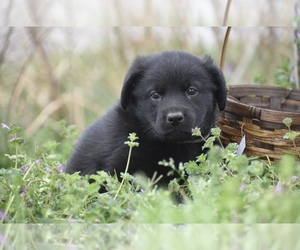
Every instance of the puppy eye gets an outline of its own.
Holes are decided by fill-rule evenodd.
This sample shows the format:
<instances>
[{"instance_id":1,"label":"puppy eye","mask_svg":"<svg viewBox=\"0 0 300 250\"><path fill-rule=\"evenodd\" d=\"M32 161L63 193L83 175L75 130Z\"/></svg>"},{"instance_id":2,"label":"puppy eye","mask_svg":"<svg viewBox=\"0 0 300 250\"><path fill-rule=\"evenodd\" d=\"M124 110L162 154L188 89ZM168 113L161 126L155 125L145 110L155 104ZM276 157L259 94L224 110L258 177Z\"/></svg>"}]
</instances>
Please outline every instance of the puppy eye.
<instances>
[{"instance_id":1,"label":"puppy eye","mask_svg":"<svg viewBox=\"0 0 300 250\"><path fill-rule=\"evenodd\" d=\"M161 98L161 95L157 92L152 92L150 95L150 96L153 100L157 100Z\"/></svg>"},{"instance_id":2,"label":"puppy eye","mask_svg":"<svg viewBox=\"0 0 300 250\"><path fill-rule=\"evenodd\" d=\"M197 94L198 92L199 91L195 88L193 87L189 87L191 88L188 88L187 93L188 95L193 96Z\"/></svg>"}]
</instances>

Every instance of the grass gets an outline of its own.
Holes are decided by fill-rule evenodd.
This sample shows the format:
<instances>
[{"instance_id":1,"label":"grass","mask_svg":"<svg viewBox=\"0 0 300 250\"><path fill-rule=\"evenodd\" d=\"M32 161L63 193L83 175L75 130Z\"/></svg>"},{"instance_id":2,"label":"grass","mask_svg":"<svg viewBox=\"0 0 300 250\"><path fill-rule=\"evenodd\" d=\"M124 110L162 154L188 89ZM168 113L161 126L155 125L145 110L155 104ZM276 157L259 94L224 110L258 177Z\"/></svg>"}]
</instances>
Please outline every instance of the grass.
<instances>
[{"instance_id":1,"label":"grass","mask_svg":"<svg viewBox=\"0 0 300 250\"><path fill-rule=\"evenodd\" d=\"M44 244L49 247L75 247L79 249L84 246L99 246L95 249L110 249L114 247L121 249L156 249L159 243L156 237L166 244L167 249L188 246L193 249L188 237L196 237L195 242L198 247L205 245L214 248L221 246L212 239L221 239L223 248L235 244L231 237L236 237L237 244L241 244L240 234L253 245L256 239L245 225L250 225L254 231L268 235L269 230L276 228L276 223L300 223L299 209L300 205L300 164L292 155L284 155L278 163L266 162L256 158L249 158L244 155L236 156L237 144L230 144L226 147L214 146L212 141L219 140L220 129L213 129L213 136L209 138L204 146L209 149L208 153L200 155L196 160L174 167L174 162L167 159L161 162L162 167L170 168L170 175L175 171L179 172L184 184L175 179L170 182L168 189L158 189L155 185L155 179L151 181L142 176L132 176L125 172L121 181L101 171L89 177L81 177L77 174L70 175L63 173L64 165L68 152L60 151L59 148L71 149L73 142L78 136L78 132L74 126L67 127L64 122L59 122L62 139L60 143L53 141L48 141L41 145L34 145L34 154L30 155L20 127L3 125L2 133L9 133L9 142L15 153L5 155L13 163L13 167L0 169L0 246L4 249L8 246L19 246L23 241L28 246L38 248ZM138 138L134 133L128 137L129 155L138 144ZM184 200L184 204L178 204L173 198L178 193ZM99 185L106 185L107 193L98 193ZM294 226L276 229L290 232ZM295 136L287 133L286 139L294 140ZM193 135L201 136L200 130L196 128ZM24 230L28 230L33 234L39 235L38 240ZM168 230L168 238L158 236ZM259 223L268 223L265 228L259 228ZM284 244L277 238L272 244ZM285 123L289 127L292 121L286 118ZM97 230L100 236L93 234L93 230ZM89 185L89 178L94 179L93 183ZM204 232L197 237L196 231ZM143 241L136 240L137 234ZM271 244L268 239L264 244ZM178 237L184 240L179 242Z\"/></svg>"},{"instance_id":2,"label":"grass","mask_svg":"<svg viewBox=\"0 0 300 250\"><path fill-rule=\"evenodd\" d=\"M52 224L30 225L11 224L10 231L7 236L9 239L11 248L21 246L25 249L138 249L152 250L155 249L189 249L193 250L202 249L230 249L234 248L247 249L298 249L299 245L298 240L299 225L275 225L262 224L252 225L230 224L173 225L167 224L115 224L105 225L93 224L89 225L75 224ZM262 236L259 238L255 237L258 235Z\"/></svg>"},{"instance_id":3,"label":"grass","mask_svg":"<svg viewBox=\"0 0 300 250\"><path fill-rule=\"evenodd\" d=\"M205 147L209 148L208 154L202 154L196 160L183 164L179 168L182 178L185 182L184 186L180 186L176 180L170 183L169 190L159 190L153 187L153 183L145 181L142 176L134 177L124 173L121 182L103 172L90 176L96 181L92 184L88 184L88 177L81 177L77 175L67 175L63 172L65 157L61 154L55 153L59 145L56 141L50 141L41 146L42 150L36 150L36 156L29 156L24 152L24 139L18 136L22 129L13 126L3 126L11 136L10 143L15 147L15 154L6 156L15 163L13 168L1 169L1 210L3 215L0 221L8 223L57 222L71 219L80 222L101 223L114 222L125 219L134 222L168 222L172 223L199 222L213 223L223 221L228 223L233 222L295 222L299 221L297 210L291 213L293 206L282 207L282 209L291 208L290 213L283 213L282 217L276 217L276 211L269 209L256 213L260 207L276 205L279 199L297 197L299 184L299 165L293 156L285 155L280 162L275 164L249 158L245 156L235 156L237 145L231 144L224 148L211 145L215 137L208 139ZM180 192L184 194L186 204L177 206L172 199L171 192ZM68 138L79 135L73 126L67 128L62 126L62 134ZM170 174L177 169L172 161L162 161L161 166L170 168ZM128 142L130 153L137 144L135 135L131 135ZM98 194L99 185L105 185L110 192L103 194ZM189 213L189 209L196 210L201 207L198 213ZM189 173L189 179L185 178L184 172ZM220 135L218 129L215 135ZM253 212L256 216L250 216ZM36 149L41 148L36 145Z\"/></svg>"}]
</instances>

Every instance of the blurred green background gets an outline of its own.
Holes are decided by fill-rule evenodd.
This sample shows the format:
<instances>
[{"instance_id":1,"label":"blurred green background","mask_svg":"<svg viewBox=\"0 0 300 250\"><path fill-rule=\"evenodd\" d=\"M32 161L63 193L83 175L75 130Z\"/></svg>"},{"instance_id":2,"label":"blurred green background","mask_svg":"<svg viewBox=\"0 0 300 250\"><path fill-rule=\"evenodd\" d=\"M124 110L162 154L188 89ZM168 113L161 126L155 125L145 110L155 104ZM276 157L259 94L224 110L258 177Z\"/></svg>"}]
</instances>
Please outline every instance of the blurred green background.
<instances>
[{"instance_id":1,"label":"blurred green background","mask_svg":"<svg viewBox=\"0 0 300 250\"><path fill-rule=\"evenodd\" d=\"M3 0L0 4L2 12L0 34L0 122L9 125L16 124L22 127L28 142L33 141L39 143L49 139L56 139L58 133L57 122L63 119L69 124L75 124L80 131L99 117L118 99L125 74L136 56L172 49L184 50L199 55L210 54L218 66L219 64L226 27L222 26L227 1L198 1L190 0L183 3L179 1L144 1L91 1L88 6L76 1L39 1ZM274 77L277 67L288 61L295 63L294 37L295 1L288 0L283 2L271 1L239 1L233 2L229 13L228 24L233 26L229 39L225 62L224 73L228 84L243 84L260 83L274 85ZM7 152L7 136L1 131L0 154ZM0 167L7 163L0 156Z\"/></svg>"}]
</instances>

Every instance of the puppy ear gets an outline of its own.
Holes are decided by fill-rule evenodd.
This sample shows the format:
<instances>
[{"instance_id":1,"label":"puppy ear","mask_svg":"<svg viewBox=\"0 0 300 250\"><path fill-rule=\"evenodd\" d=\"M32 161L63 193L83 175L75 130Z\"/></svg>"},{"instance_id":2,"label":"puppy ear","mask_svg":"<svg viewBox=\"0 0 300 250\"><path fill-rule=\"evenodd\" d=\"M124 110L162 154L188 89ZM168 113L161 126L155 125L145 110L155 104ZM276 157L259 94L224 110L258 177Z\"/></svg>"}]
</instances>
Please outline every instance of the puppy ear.
<instances>
[{"instance_id":1,"label":"puppy ear","mask_svg":"<svg viewBox=\"0 0 300 250\"><path fill-rule=\"evenodd\" d=\"M137 57L130 68L125 77L122 90L121 93L121 105L123 109L126 109L132 97L132 91L134 87L143 76L144 73L146 68L146 61L144 57Z\"/></svg>"},{"instance_id":2,"label":"puppy ear","mask_svg":"<svg viewBox=\"0 0 300 250\"><path fill-rule=\"evenodd\" d=\"M214 77L216 85L217 85L218 89L216 92L216 98L218 105L220 111L224 110L226 106L227 98L227 89L225 79L221 70L215 66L214 65L214 70L213 70L215 75Z\"/></svg>"},{"instance_id":3,"label":"puppy ear","mask_svg":"<svg viewBox=\"0 0 300 250\"><path fill-rule=\"evenodd\" d=\"M225 79L223 74L221 70L215 65L214 66L212 59L209 57L207 56L204 58L208 64L211 64L208 67L208 71L209 71L212 78L212 80L217 88L215 95L216 100L220 111L224 110L226 105L227 99L227 89Z\"/></svg>"}]
</instances>

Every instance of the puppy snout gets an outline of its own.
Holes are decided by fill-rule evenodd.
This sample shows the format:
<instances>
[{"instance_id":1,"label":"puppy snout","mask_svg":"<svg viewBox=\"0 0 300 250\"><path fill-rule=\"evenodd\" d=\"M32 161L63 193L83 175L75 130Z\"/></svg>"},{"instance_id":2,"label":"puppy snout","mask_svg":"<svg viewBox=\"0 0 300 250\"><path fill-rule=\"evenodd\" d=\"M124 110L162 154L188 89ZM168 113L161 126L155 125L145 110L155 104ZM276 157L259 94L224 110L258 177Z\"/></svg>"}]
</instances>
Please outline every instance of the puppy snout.
<instances>
[{"instance_id":1,"label":"puppy snout","mask_svg":"<svg viewBox=\"0 0 300 250\"><path fill-rule=\"evenodd\" d=\"M182 112L178 111L174 112L172 112L168 113L166 119L167 123L173 126L177 126L184 121L184 116Z\"/></svg>"}]
</instances>

